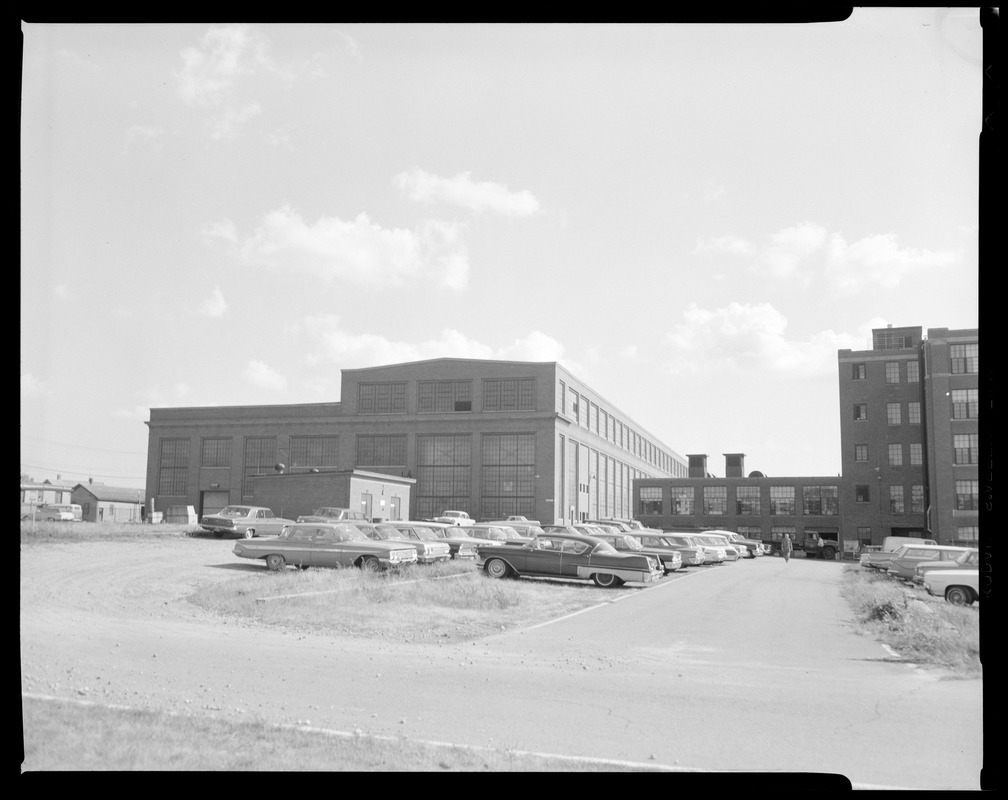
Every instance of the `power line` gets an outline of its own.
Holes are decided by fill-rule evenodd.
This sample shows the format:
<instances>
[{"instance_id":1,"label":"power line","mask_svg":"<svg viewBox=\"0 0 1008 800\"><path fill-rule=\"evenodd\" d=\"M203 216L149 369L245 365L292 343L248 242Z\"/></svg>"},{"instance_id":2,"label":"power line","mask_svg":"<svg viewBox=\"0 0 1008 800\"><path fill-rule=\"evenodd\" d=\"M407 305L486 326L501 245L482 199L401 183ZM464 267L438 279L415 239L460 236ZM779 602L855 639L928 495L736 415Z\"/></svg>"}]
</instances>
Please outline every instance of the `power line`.
<instances>
[{"instance_id":1,"label":"power line","mask_svg":"<svg viewBox=\"0 0 1008 800\"><path fill-rule=\"evenodd\" d=\"M103 448L98 448L64 442L60 442L32 436L25 434L21 434L21 439L31 439L39 442L43 442L49 444L71 447L97 452L110 453L116 453L130 455L142 455L146 456L146 453L135 451L126 451L114 450Z\"/></svg>"},{"instance_id":2,"label":"power line","mask_svg":"<svg viewBox=\"0 0 1008 800\"><path fill-rule=\"evenodd\" d=\"M78 472L66 470L59 468L21 462L21 468L23 472L25 468L47 471L62 475L84 477L94 477L118 480L145 481L146 477L127 476L102 474L94 472Z\"/></svg>"}]
</instances>

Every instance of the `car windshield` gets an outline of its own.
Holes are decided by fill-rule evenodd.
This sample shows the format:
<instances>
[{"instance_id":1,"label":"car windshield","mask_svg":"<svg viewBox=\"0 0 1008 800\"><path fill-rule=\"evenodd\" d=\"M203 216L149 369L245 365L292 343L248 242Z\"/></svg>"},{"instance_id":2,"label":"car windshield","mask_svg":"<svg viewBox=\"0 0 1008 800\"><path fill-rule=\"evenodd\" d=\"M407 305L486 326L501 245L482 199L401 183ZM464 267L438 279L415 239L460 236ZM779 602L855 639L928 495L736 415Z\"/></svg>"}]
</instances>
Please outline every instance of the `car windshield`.
<instances>
[{"instance_id":1,"label":"car windshield","mask_svg":"<svg viewBox=\"0 0 1008 800\"><path fill-rule=\"evenodd\" d=\"M340 525L338 528L339 534L339 538L344 541L368 541L369 537L357 527L352 525Z\"/></svg>"},{"instance_id":2,"label":"car windshield","mask_svg":"<svg viewBox=\"0 0 1008 800\"><path fill-rule=\"evenodd\" d=\"M429 528L423 527L414 527L412 530L412 534L418 539L428 541L436 540L439 538L435 532Z\"/></svg>"},{"instance_id":3,"label":"car windshield","mask_svg":"<svg viewBox=\"0 0 1008 800\"><path fill-rule=\"evenodd\" d=\"M599 541L592 550L592 554L615 553L618 551L609 543L604 541Z\"/></svg>"},{"instance_id":4,"label":"car windshield","mask_svg":"<svg viewBox=\"0 0 1008 800\"><path fill-rule=\"evenodd\" d=\"M339 518L342 516L343 509L338 508L323 507L316 510L312 513L316 516Z\"/></svg>"},{"instance_id":5,"label":"car windshield","mask_svg":"<svg viewBox=\"0 0 1008 800\"><path fill-rule=\"evenodd\" d=\"M389 540L408 541L410 537L408 535L392 525L379 525L374 528L378 538L385 540Z\"/></svg>"},{"instance_id":6,"label":"car windshield","mask_svg":"<svg viewBox=\"0 0 1008 800\"><path fill-rule=\"evenodd\" d=\"M620 536L624 549L639 551L643 549L643 547L639 540L633 536L627 535Z\"/></svg>"},{"instance_id":7,"label":"car windshield","mask_svg":"<svg viewBox=\"0 0 1008 800\"><path fill-rule=\"evenodd\" d=\"M228 506L217 513L217 516L230 517L247 517L251 511L250 507L240 506Z\"/></svg>"}]
</instances>

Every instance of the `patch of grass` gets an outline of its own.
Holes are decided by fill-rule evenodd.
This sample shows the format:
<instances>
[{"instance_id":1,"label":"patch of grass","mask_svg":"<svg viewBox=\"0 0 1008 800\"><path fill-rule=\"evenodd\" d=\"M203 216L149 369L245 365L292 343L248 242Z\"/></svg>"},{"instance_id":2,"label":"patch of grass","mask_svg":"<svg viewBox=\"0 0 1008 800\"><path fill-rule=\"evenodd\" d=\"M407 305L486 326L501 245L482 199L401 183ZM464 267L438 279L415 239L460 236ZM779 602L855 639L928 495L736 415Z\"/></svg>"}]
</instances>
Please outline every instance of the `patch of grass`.
<instances>
[{"instance_id":1,"label":"patch of grass","mask_svg":"<svg viewBox=\"0 0 1008 800\"><path fill-rule=\"evenodd\" d=\"M20 543L24 545L59 542L122 541L143 541L162 540L166 537L183 537L193 535L199 527L174 524L165 524L151 525L140 523L83 522L44 522L20 521Z\"/></svg>"},{"instance_id":2,"label":"patch of grass","mask_svg":"<svg viewBox=\"0 0 1008 800\"><path fill-rule=\"evenodd\" d=\"M845 567L841 591L868 632L890 647L907 661L944 668L961 678L982 677L982 664L980 652L980 616L978 606L964 607L955 606L940 598L932 598L923 589L905 584L884 573L851 565Z\"/></svg>"}]
</instances>

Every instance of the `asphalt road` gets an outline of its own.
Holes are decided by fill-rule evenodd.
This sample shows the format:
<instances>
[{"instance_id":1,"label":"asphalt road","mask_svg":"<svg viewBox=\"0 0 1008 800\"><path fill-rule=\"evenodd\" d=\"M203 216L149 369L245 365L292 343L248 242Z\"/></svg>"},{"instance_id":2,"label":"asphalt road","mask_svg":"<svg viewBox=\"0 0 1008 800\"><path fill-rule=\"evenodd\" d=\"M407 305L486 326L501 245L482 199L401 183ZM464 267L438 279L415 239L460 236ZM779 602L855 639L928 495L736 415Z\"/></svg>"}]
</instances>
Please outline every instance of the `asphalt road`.
<instances>
[{"instance_id":1,"label":"asphalt road","mask_svg":"<svg viewBox=\"0 0 1008 800\"><path fill-rule=\"evenodd\" d=\"M220 621L184 602L193 585L228 577L220 567L220 543L149 544L127 557L116 543L21 548L21 658L23 691L35 695L82 698L116 705L219 716L533 752L618 760L686 770L844 774L856 788L979 789L982 760L982 680L955 680L899 661L871 638L856 633L848 607L838 592L842 563L766 558L691 571L649 589L614 589L603 604L567 618L465 644L403 644L336 639ZM164 558L186 558L165 571Z\"/></svg>"}]
</instances>

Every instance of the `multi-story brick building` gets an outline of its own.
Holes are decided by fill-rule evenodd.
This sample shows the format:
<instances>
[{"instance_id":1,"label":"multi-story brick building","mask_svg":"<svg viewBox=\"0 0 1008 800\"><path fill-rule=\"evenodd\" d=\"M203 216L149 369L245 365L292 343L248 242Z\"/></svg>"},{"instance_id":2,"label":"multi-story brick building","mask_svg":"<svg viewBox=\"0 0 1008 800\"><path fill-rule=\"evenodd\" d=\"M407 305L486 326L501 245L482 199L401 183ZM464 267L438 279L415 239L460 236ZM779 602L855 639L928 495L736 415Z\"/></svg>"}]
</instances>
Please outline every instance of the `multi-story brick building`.
<instances>
[{"instance_id":1,"label":"multi-story brick building","mask_svg":"<svg viewBox=\"0 0 1008 800\"><path fill-rule=\"evenodd\" d=\"M447 509L461 509L482 520L520 514L546 521L632 515L632 484L637 478L686 475L686 460L558 364L448 358L342 371L340 402L292 405L168 408L150 409L146 504L153 513L177 505L193 505L201 516L228 503L254 502L254 477L276 473L343 472L350 470L412 479L408 508L386 513L427 519ZM346 505L348 498L332 498L330 505Z\"/></svg>"}]
</instances>

